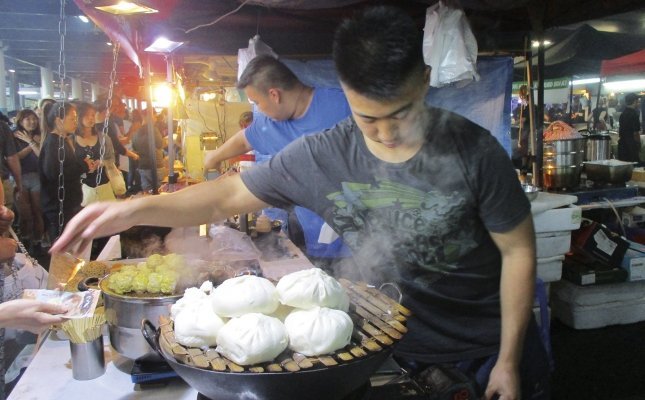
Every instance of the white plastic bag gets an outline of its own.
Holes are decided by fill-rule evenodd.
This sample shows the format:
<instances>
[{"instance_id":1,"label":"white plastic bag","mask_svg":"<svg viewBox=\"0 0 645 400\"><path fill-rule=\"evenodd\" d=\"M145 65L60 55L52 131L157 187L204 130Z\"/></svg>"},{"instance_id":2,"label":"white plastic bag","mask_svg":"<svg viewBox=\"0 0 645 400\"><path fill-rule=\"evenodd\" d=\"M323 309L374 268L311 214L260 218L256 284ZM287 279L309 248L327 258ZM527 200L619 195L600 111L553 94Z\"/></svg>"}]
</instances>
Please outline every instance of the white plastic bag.
<instances>
[{"instance_id":1,"label":"white plastic bag","mask_svg":"<svg viewBox=\"0 0 645 400\"><path fill-rule=\"evenodd\" d=\"M479 76L476 71L476 64L478 48L476 40L471 30L467 19L462 10L449 7L440 2L426 9L426 23L424 29L423 47L424 61L432 67L430 82L430 86L439 87L461 81L467 83L473 80L479 80Z\"/></svg>"},{"instance_id":2,"label":"white plastic bag","mask_svg":"<svg viewBox=\"0 0 645 400\"><path fill-rule=\"evenodd\" d=\"M48 273L41 265L35 265L22 253L16 253L13 262L12 270L16 272L5 276L4 284L4 296L2 301L8 301L18 299L22 297L22 293L24 289L43 289L47 287Z\"/></svg>"},{"instance_id":3,"label":"white plastic bag","mask_svg":"<svg viewBox=\"0 0 645 400\"><path fill-rule=\"evenodd\" d=\"M113 191L116 196L121 196L125 194L127 190L125 182L123 175L113 162L107 161L104 166L105 170L110 182Z\"/></svg>"},{"instance_id":4,"label":"white plastic bag","mask_svg":"<svg viewBox=\"0 0 645 400\"><path fill-rule=\"evenodd\" d=\"M278 55L274 52L272 48L262 41L259 35L256 34L253 38L249 39L249 47L247 48L238 49L238 80L241 76L241 75L249 62L254 58L259 55L269 55L275 58L278 58Z\"/></svg>"}]
</instances>

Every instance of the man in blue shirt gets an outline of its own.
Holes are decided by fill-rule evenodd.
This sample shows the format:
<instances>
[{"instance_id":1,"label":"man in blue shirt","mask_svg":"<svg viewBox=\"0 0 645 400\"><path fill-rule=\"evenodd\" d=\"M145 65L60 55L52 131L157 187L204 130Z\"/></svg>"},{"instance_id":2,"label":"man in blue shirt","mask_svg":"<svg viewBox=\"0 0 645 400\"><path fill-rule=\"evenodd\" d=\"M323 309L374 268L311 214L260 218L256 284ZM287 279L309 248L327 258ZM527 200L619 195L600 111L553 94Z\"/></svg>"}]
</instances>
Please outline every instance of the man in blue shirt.
<instances>
[{"instance_id":1,"label":"man in blue shirt","mask_svg":"<svg viewBox=\"0 0 645 400\"><path fill-rule=\"evenodd\" d=\"M223 161L254 150L261 155L271 157L297 138L322 131L330 128L350 115L350 109L342 90L338 88L316 88L305 85L281 62L270 56L258 56L249 62L238 82L237 87L244 90L250 101L254 103L255 109L251 125L237 132L217 149L206 153L205 170L219 169ZM318 216L305 208L295 207L295 213L303 231L307 255L316 258L324 258L347 257L350 253L339 238L331 243L327 244L318 242L319 234L325 222ZM289 227L292 239L296 230L293 224Z\"/></svg>"}]
</instances>

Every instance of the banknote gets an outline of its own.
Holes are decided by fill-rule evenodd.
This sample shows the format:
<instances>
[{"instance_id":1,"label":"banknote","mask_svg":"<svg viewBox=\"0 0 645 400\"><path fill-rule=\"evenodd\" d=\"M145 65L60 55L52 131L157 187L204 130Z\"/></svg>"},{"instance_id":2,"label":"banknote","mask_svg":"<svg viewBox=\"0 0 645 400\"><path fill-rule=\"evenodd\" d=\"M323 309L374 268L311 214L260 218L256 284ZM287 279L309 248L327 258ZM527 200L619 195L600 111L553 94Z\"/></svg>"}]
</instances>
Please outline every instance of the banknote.
<instances>
[{"instance_id":1,"label":"banknote","mask_svg":"<svg viewBox=\"0 0 645 400\"><path fill-rule=\"evenodd\" d=\"M100 296L101 290L91 289L81 292L67 292L54 290L38 289L25 289L23 293L23 298L28 299L33 299L48 303L64 305L68 310L63 316L70 319L92 317Z\"/></svg>"}]
</instances>

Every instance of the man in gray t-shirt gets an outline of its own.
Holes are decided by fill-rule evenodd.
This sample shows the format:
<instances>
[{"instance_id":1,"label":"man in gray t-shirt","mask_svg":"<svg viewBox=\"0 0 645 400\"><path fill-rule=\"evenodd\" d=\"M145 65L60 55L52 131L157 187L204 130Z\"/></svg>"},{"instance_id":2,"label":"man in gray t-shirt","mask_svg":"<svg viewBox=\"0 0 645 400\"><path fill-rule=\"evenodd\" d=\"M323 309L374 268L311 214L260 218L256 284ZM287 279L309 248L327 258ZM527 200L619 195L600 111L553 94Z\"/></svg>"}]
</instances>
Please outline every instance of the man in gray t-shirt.
<instances>
[{"instance_id":1,"label":"man in gray t-shirt","mask_svg":"<svg viewBox=\"0 0 645 400\"><path fill-rule=\"evenodd\" d=\"M363 276L371 281L398 283L403 293L403 304L413 312L406 335L394 353L407 366L420 370L436 363L448 363L475 378L480 396L514 399L548 399L548 365L532 314L536 267L534 234L530 208L507 155L489 132L462 117L424 105L431 71L423 63L421 34L412 19L401 11L387 6L368 9L361 17L341 24L334 40L334 62L353 115L329 131L296 140L266 164L236 175L227 176L165 196L154 196L118 204L100 204L87 207L72 221L52 250L56 252L87 246L90 238L112 234L137 224L195 225L272 205L282 206L303 205L322 216L352 249Z\"/></svg>"}]
</instances>

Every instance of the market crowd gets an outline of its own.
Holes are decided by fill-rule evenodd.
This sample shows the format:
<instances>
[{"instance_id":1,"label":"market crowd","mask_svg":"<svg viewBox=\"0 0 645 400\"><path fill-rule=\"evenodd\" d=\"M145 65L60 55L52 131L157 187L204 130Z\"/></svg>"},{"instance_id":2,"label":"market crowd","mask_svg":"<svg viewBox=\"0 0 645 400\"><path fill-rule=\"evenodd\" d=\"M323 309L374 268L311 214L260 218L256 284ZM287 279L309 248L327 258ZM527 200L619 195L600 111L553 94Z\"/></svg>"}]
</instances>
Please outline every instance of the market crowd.
<instances>
[{"instance_id":1,"label":"market crowd","mask_svg":"<svg viewBox=\"0 0 645 400\"><path fill-rule=\"evenodd\" d=\"M43 256L69 220L85 206L93 202L109 200L153 191L152 168L156 169L159 183L167 176L164 160L164 139L166 122L162 115L156 116L154 124L154 155L151 149L147 126L139 110L128 110L124 102L115 96L110 103L103 97L92 103L79 101L58 102L50 98L42 98L34 109L27 108L0 115L0 155L4 206L15 214L12 227L31 256ZM64 188L63 209L58 198ZM62 146L65 150L65 158L60 157Z\"/></svg>"}]
</instances>

